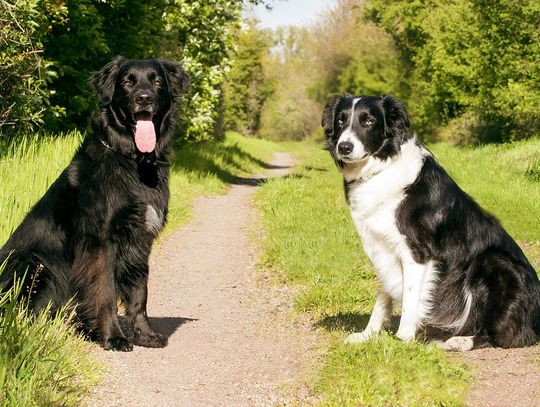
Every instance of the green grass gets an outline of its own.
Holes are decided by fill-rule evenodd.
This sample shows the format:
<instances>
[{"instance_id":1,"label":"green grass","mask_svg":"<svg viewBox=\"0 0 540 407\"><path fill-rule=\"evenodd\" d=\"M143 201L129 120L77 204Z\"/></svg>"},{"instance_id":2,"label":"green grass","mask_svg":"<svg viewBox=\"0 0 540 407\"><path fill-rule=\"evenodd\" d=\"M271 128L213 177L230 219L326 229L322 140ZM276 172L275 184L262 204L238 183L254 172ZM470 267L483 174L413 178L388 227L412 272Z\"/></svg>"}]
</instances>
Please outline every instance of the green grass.
<instances>
[{"instance_id":1,"label":"green grass","mask_svg":"<svg viewBox=\"0 0 540 407\"><path fill-rule=\"evenodd\" d=\"M0 406L42 406L77 405L81 397L97 379L97 366L88 355L90 345L77 335L61 315L53 318L44 315L34 318L28 317L24 304L16 300L16 292L0 293ZM273 152L278 151L278 146L274 143L256 139L247 139L235 133L228 133L225 142L183 145L177 148L171 168L170 185L171 189L170 212L169 220L165 234L188 219L191 212L191 199L197 195L210 195L224 192L228 185L237 178L264 169ZM0 160L0 247L5 242L33 205L44 193L70 161L82 138L77 132L54 138L27 139L8 148Z\"/></svg>"},{"instance_id":2,"label":"green grass","mask_svg":"<svg viewBox=\"0 0 540 407\"><path fill-rule=\"evenodd\" d=\"M266 232L264 266L272 269L277 280L299 287L299 293L295 300L296 310L312 315L318 327L328 334L329 350L314 388L322 397L321 405L363 405L374 406L397 405L462 405L471 375L461 365L449 360L445 353L431 346L419 344L404 344L389 335L362 345L346 346L341 343L348 333L364 329L371 311L377 287L374 270L362 251L343 194L342 179L327 152L310 143L295 147L303 160L291 177L269 181L257 195L257 202L263 212L263 226ZM436 156L463 188L489 210L499 217L512 235L520 241L537 266L540 229L540 186L529 174L532 160L536 159L540 146L539 139L509 145L459 149L442 144L431 146Z\"/></svg>"},{"instance_id":3,"label":"green grass","mask_svg":"<svg viewBox=\"0 0 540 407\"><path fill-rule=\"evenodd\" d=\"M25 304L19 300L20 284L13 289L0 295L0 406L12 407L27 406L76 406L91 387L99 381L101 369L89 355L91 345L80 336L69 322L73 316L52 318L45 313L32 317L28 315Z\"/></svg>"}]
</instances>

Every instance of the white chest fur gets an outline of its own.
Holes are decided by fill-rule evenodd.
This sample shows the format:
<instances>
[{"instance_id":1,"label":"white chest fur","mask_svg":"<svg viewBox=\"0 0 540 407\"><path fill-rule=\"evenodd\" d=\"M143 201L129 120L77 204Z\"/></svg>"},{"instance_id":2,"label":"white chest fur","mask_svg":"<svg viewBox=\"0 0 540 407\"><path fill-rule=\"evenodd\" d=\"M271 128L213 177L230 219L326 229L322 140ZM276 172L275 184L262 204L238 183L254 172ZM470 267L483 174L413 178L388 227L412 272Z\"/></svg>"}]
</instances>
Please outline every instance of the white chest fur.
<instances>
[{"instance_id":1,"label":"white chest fur","mask_svg":"<svg viewBox=\"0 0 540 407\"><path fill-rule=\"evenodd\" d=\"M405 242L405 237L399 232L396 222L396 210L404 199L406 187L414 182L422 167L427 152L412 140L403 145L400 153L397 157L383 161L371 157L365 165L354 168L345 168L344 175L346 180L361 179L365 180L350 184L349 193L349 201L352 218L362 241L364 250L376 268L379 280L388 294L395 299L400 299L402 291L402 262L411 258L411 253Z\"/></svg>"},{"instance_id":2,"label":"white chest fur","mask_svg":"<svg viewBox=\"0 0 540 407\"><path fill-rule=\"evenodd\" d=\"M427 152L411 140L403 145L400 153L397 157L383 161L371 157L366 164L360 168L344 170L345 179L365 179L365 181L351 184L349 192L349 198L351 213L356 226L363 239L369 236L384 244L394 247L404 241L397 228L395 212L405 195L405 188L415 181L422 167Z\"/></svg>"}]
</instances>

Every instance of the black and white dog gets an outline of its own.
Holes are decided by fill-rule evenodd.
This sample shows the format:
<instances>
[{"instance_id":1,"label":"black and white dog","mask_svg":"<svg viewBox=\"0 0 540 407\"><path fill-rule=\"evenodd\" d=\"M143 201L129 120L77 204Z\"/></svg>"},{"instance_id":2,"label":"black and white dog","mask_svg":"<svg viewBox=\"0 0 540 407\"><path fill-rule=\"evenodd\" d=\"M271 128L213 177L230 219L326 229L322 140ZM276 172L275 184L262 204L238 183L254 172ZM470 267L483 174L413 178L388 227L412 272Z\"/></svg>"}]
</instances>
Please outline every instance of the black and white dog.
<instances>
[{"instance_id":1,"label":"black and white dog","mask_svg":"<svg viewBox=\"0 0 540 407\"><path fill-rule=\"evenodd\" d=\"M344 176L345 191L353 219L365 251L375 266L380 287L369 323L363 332L350 334L348 343L361 342L380 332L391 314L393 302L401 302L402 313L397 336L403 340L412 340L422 325L440 327L452 336L442 346L450 350L468 350L488 344L505 348L533 345L540 338L540 283L535 271L519 247L494 217L484 211L472 198L462 191L420 142L408 130L410 123L404 104L391 97L355 96L346 95L333 97L326 106L322 120L328 150Z\"/></svg>"}]
</instances>

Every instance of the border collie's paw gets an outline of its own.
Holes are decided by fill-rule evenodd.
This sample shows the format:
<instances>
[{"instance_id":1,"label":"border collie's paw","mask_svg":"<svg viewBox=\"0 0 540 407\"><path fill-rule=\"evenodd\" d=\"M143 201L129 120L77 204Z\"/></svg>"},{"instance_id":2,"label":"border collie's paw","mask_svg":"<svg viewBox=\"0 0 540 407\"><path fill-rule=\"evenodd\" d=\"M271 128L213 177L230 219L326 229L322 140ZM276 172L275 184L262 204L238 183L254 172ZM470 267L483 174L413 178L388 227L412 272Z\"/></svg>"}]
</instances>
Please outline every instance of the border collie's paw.
<instances>
[{"instance_id":1,"label":"border collie's paw","mask_svg":"<svg viewBox=\"0 0 540 407\"><path fill-rule=\"evenodd\" d=\"M354 344L366 342L374 336L374 333L370 332L362 331L364 332L354 333L350 334L345 340L346 345L347 344Z\"/></svg>"},{"instance_id":2,"label":"border collie's paw","mask_svg":"<svg viewBox=\"0 0 540 407\"><path fill-rule=\"evenodd\" d=\"M129 352L133 350L133 344L128 341L129 340L124 337L113 337L104 341L103 347L105 350L118 351Z\"/></svg>"},{"instance_id":3,"label":"border collie's paw","mask_svg":"<svg viewBox=\"0 0 540 407\"><path fill-rule=\"evenodd\" d=\"M438 344L441 348L450 351L462 352L469 351L475 348L474 340L474 336L454 336L442 343Z\"/></svg>"},{"instance_id":4,"label":"border collie's paw","mask_svg":"<svg viewBox=\"0 0 540 407\"><path fill-rule=\"evenodd\" d=\"M397 332L395 336L405 342L413 341L415 338L416 329L414 328L402 328L400 327Z\"/></svg>"},{"instance_id":5,"label":"border collie's paw","mask_svg":"<svg viewBox=\"0 0 540 407\"><path fill-rule=\"evenodd\" d=\"M162 334L155 332L137 332L134 337L134 341L135 345L152 348L162 348L168 345L168 339Z\"/></svg>"}]
</instances>

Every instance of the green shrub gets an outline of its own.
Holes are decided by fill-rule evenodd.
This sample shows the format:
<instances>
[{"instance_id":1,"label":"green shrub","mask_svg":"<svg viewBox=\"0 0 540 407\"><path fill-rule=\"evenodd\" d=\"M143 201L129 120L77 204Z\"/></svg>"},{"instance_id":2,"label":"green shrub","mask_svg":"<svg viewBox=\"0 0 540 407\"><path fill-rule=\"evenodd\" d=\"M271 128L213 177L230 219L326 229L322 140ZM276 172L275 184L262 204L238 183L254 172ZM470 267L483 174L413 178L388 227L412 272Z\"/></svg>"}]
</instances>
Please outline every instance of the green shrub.
<instances>
[{"instance_id":1,"label":"green shrub","mask_svg":"<svg viewBox=\"0 0 540 407\"><path fill-rule=\"evenodd\" d=\"M1 91L0 104L0 136L13 135L43 123L42 117L45 110L49 109L48 100L52 93L47 87L47 81L53 77L51 70L50 62L43 58L43 39L53 26L65 17L65 4L60 0L20 0L15 2L0 1L0 42L2 46L0 50L0 87Z\"/></svg>"}]
</instances>

